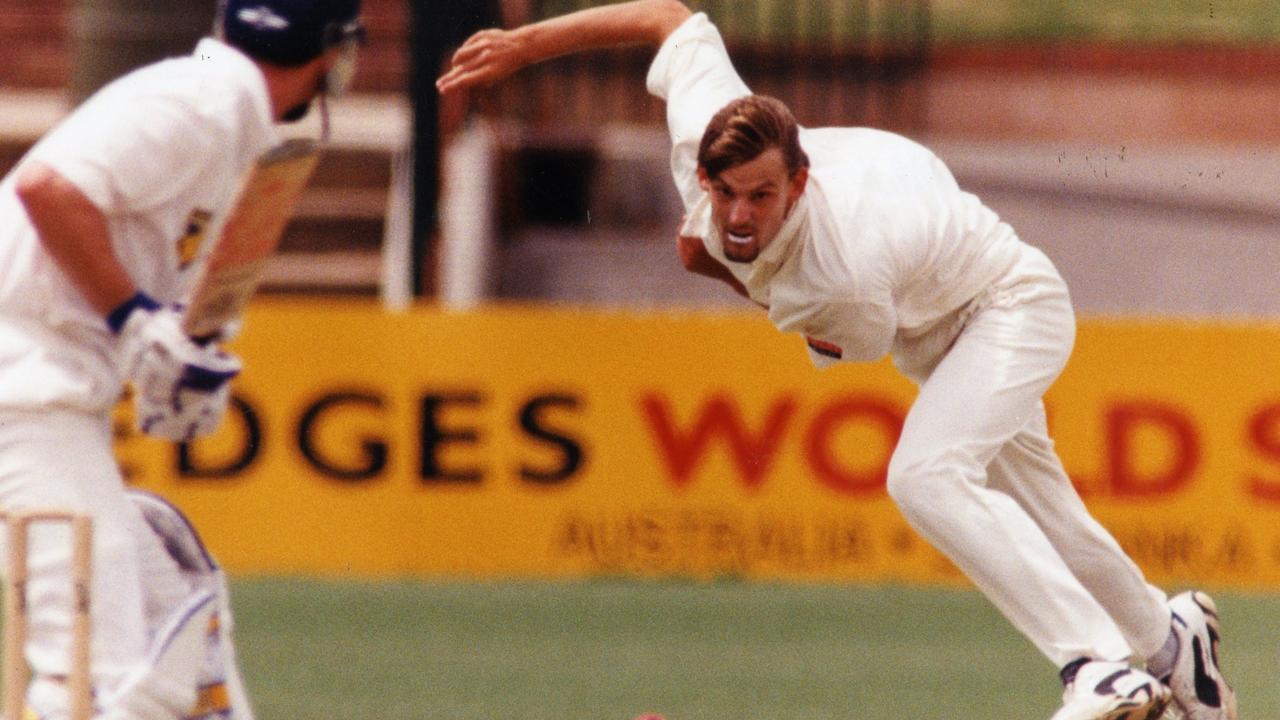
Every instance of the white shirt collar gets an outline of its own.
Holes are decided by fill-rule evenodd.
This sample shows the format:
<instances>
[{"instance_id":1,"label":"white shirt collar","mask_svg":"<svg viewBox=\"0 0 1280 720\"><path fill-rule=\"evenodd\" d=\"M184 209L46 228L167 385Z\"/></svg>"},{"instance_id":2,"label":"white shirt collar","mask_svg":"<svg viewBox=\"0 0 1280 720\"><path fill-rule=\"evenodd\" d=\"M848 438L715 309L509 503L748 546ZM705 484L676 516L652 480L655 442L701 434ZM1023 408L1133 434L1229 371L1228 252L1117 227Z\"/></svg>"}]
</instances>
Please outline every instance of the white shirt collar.
<instances>
[{"instance_id":1,"label":"white shirt collar","mask_svg":"<svg viewBox=\"0 0 1280 720\"><path fill-rule=\"evenodd\" d=\"M801 239L809 233L809 213L808 192L801 194L776 235L766 248L761 251L755 260L749 263L734 262L727 259L723 249L723 240L712 219L709 194L704 194L690 211L681 229L681 235L701 237L712 256L727 267L758 301L767 302L767 285L778 270L802 245Z\"/></svg>"}]
</instances>

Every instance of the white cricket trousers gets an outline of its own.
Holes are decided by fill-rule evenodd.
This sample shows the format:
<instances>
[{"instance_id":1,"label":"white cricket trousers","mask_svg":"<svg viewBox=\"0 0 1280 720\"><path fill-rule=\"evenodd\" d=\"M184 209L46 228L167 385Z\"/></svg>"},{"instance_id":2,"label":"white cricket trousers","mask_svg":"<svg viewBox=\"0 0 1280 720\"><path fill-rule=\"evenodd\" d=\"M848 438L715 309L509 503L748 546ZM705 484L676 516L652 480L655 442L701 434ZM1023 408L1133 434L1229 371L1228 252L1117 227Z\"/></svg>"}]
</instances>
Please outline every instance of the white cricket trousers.
<instances>
[{"instance_id":1,"label":"white cricket trousers","mask_svg":"<svg viewBox=\"0 0 1280 720\"><path fill-rule=\"evenodd\" d=\"M91 658L93 681L99 691L110 689L147 657L151 623L157 623L189 593L188 584L154 533L128 499L112 448L111 421L107 415L54 409L36 411L0 410L0 506L6 509L55 508L88 512L94 519ZM70 580L71 547L69 530L62 524L33 524L30 547L29 610L30 625L26 653L35 679L67 674L73 601Z\"/></svg>"},{"instance_id":2,"label":"white cricket trousers","mask_svg":"<svg viewBox=\"0 0 1280 720\"><path fill-rule=\"evenodd\" d=\"M1165 593L1149 584L1111 535L1089 514L1067 476L1048 435L1042 396L1065 367L1073 345L1076 326L1067 288L1047 256L1028 245L1022 259L1003 279L948 321L916 340L899 340L894 362L919 385L919 396L909 412L889 467L888 491L915 530L946 555L1041 652L1060 667L1081 656L1110 660L1147 659L1162 646L1170 629Z\"/></svg>"}]
</instances>

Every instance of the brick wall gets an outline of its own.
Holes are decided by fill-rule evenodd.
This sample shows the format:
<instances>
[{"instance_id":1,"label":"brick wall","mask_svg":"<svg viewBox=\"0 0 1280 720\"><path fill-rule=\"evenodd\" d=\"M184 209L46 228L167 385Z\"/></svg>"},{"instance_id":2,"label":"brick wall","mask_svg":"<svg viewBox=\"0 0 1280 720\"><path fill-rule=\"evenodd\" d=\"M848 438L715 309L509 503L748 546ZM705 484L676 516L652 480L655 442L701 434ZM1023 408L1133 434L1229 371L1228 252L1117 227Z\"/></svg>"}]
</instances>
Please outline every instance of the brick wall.
<instances>
[{"instance_id":1,"label":"brick wall","mask_svg":"<svg viewBox=\"0 0 1280 720\"><path fill-rule=\"evenodd\" d=\"M0 88L41 89L65 88L70 84L73 40L71 19L74 0L0 0ZM365 16L370 35L370 43L362 57L360 71L356 80L356 89L367 92L397 92L405 89L408 64L409 0L365 0Z\"/></svg>"},{"instance_id":2,"label":"brick wall","mask_svg":"<svg viewBox=\"0 0 1280 720\"><path fill-rule=\"evenodd\" d=\"M26 0L0 0L0 59L0 87L37 88L53 88L65 86L70 78L70 56L67 32L70 4L65 0L43 0L37 3Z\"/></svg>"}]
</instances>

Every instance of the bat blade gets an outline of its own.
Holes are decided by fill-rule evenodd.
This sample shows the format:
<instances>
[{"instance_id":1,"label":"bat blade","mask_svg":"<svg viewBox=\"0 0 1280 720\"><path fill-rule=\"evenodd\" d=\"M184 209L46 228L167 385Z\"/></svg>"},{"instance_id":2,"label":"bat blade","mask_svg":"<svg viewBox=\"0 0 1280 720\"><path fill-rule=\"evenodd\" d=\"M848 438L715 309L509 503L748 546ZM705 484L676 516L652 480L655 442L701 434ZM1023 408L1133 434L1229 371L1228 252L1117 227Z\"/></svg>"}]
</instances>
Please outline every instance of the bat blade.
<instances>
[{"instance_id":1,"label":"bat blade","mask_svg":"<svg viewBox=\"0 0 1280 720\"><path fill-rule=\"evenodd\" d=\"M319 146L314 140L292 139L274 148L259 159L249 176L196 285L187 303L183 329L192 337L211 337L241 315L260 284L267 262L278 246L288 222L319 160Z\"/></svg>"}]
</instances>

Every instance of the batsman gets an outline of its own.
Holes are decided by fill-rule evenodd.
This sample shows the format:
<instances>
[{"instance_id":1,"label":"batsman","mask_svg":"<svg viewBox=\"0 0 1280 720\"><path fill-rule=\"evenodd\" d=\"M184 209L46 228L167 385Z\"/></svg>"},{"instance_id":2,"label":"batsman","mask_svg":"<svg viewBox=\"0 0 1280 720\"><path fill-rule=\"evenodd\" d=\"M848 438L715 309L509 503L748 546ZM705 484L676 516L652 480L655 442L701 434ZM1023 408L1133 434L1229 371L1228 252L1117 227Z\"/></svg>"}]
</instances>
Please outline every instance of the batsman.
<instances>
[{"instance_id":1,"label":"batsman","mask_svg":"<svg viewBox=\"0 0 1280 720\"><path fill-rule=\"evenodd\" d=\"M1203 592L1189 591L1171 598L1148 582L1108 532L1090 516L1063 469L1048 433L1042 396L1064 368L1074 343L1075 319L1068 291L1054 265L972 194L962 191L945 165L927 149L901 136L868 128L803 128L778 100L753 94L735 71L717 27L676 0L639 0L580 11L510 30L490 29L475 34L458 49L436 87L444 94L495 83L530 64L562 54L617 45L647 44L658 48L647 74L647 90L666 101L673 178L687 212L676 243L686 269L722 280L766 309L776 328L804 336L814 365L874 360L887 356L920 387L889 465L887 490L911 526L954 562L1012 623L1057 667L1064 686L1063 703L1053 720L1155 720L1171 702L1192 720L1234 720L1235 695L1218 670L1219 623L1213 603Z\"/></svg>"},{"instance_id":2,"label":"batsman","mask_svg":"<svg viewBox=\"0 0 1280 720\"><path fill-rule=\"evenodd\" d=\"M127 491L112 453L112 411L126 385L131 385L135 417L142 432L182 442L214 430L222 417L240 362L222 348L220 333L192 339L184 330L183 308L257 159L281 142L278 123L300 120L314 102L340 94L350 79L363 37L359 0L223 0L208 36L189 54L138 69L99 90L43 137L0 183L0 508L9 511L52 508L91 514L94 521L91 655L94 717L124 720L166 720L210 716L252 720L230 647L230 614L220 571L182 515L159 499ZM67 681L71 624L70 545L57 528L38 528L31 537L26 657L33 674L26 696L29 718L62 720L68 716Z\"/></svg>"}]
</instances>

